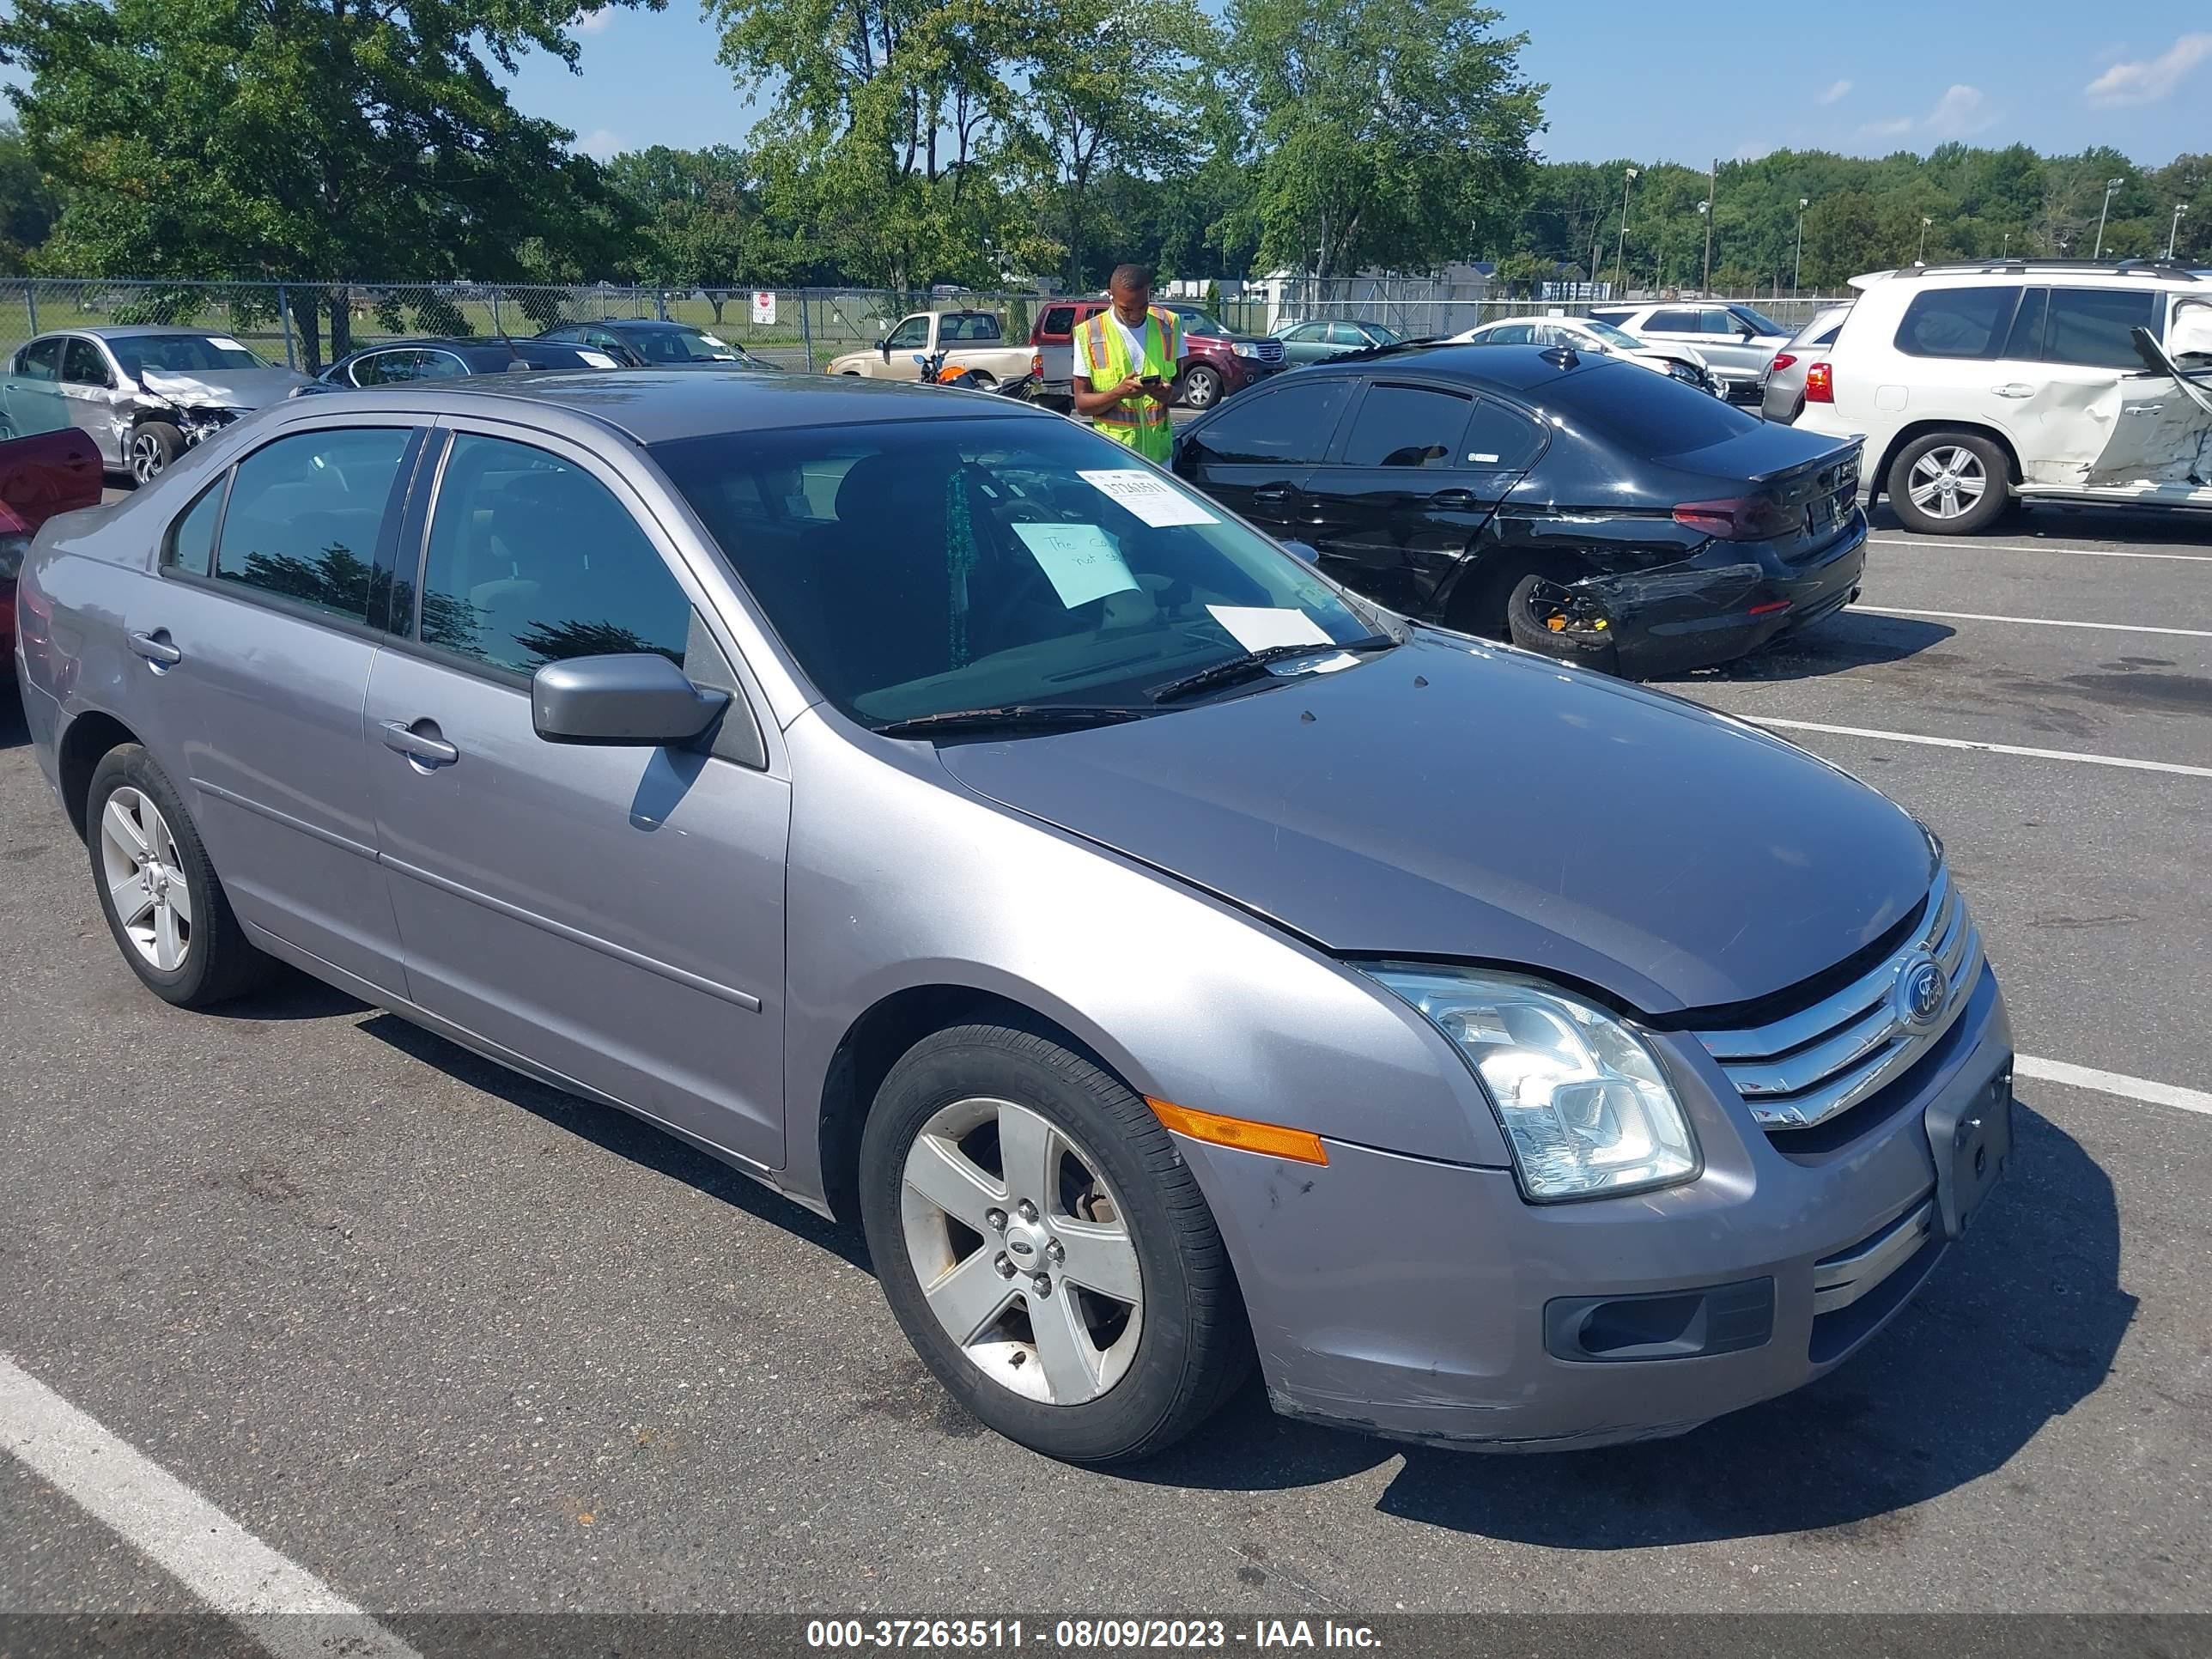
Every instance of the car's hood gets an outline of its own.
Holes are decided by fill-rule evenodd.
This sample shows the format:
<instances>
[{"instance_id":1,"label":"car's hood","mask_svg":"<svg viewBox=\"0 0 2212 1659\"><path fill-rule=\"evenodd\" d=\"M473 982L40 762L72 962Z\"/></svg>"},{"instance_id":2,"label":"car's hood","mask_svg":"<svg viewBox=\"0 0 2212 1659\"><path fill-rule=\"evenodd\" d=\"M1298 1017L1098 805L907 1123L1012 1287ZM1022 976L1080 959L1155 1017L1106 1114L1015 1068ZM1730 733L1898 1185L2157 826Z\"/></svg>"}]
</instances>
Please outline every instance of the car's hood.
<instances>
[{"instance_id":1,"label":"car's hood","mask_svg":"<svg viewBox=\"0 0 2212 1659\"><path fill-rule=\"evenodd\" d=\"M1709 371L1708 361L1694 348L1669 343L1665 344L1647 343L1635 356L1662 364L1671 361L1687 364L1702 371Z\"/></svg>"},{"instance_id":2,"label":"car's hood","mask_svg":"<svg viewBox=\"0 0 2212 1659\"><path fill-rule=\"evenodd\" d=\"M1920 902L1934 872L1931 842L1909 815L1870 788L1762 732L1668 696L1456 636L1419 629L1410 645L1339 672L1306 675L1228 700L1115 726L1015 740L946 744L942 763L975 793L1072 830L1209 890L1345 955L1485 961L1593 984L1652 1015L1747 1000L1809 979L1879 939Z\"/></svg>"},{"instance_id":3,"label":"car's hood","mask_svg":"<svg viewBox=\"0 0 2212 1659\"><path fill-rule=\"evenodd\" d=\"M178 372L145 369L139 377L146 390L180 404L240 410L257 410L286 398L295 387L312 383L309 377L289 369L270 368Z\"/></svg>"}]
</instances>

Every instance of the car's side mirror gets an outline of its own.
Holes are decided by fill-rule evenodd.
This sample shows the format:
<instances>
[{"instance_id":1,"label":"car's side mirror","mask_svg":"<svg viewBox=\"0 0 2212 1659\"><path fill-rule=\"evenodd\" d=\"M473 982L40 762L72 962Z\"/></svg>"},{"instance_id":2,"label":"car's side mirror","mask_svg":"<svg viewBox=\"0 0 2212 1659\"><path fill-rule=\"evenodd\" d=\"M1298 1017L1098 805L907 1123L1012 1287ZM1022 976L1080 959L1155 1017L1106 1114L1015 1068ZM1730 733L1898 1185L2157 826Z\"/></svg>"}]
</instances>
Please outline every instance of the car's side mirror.
<instances>
[{"instance_id":1,"label":"car's side mirror","mask_svg":"<svg viewBox=\"0 0 2212 1659\"><path fill-rule=\"evenodd\" d=\"M1304 540L1284 540L1279 544L1285 550L1304 562L1312 565L1318 565L1321 556L1319 550Z\"/></svg>"},{"instance_id":2,"label":"car's side mirror","mask_svg":"<svg viewBox=\"0 0 2212 1659\"><path fill-rule=\"evenodd\" d=\"M884 361L888 363L890 353L890 341L887 338L879 343L878 349Z\"/></svg>"},{"instance_id":3,"label":"car's side mirror","mask_svg":"<svg viewBox=\"0 0 2212 1659\"><path fill-rule=\"evenodd\" d=\"M729 705L728 693L697 688L673 662L658 653L641 653L568 659L538 669L531 685L533 726L538 737L547 742L613 746L659 747L685 744L702 734Z\"/></svg>"}]
</instances>

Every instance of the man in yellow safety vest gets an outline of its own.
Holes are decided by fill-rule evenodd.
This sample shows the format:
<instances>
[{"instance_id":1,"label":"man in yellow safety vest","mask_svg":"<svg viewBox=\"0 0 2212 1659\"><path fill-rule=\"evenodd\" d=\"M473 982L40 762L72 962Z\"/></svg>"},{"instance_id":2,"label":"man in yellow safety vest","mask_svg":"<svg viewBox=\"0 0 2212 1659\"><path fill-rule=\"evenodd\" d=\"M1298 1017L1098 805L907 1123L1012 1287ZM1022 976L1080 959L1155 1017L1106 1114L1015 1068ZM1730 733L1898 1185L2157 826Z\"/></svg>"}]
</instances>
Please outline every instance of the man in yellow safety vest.
<instances>
[{"instance_id":1,"label":"man in yellow safety vest","mask_svg":"<svg viewBox=\"0 0 2212 1659\"><path fill-rule=\"evenodd\" d=\"M1090 419L1096 430L1127 446L1148 459L1164 465L1171 457L1170 405L1186 344L1175 313L1150 306L1151 272L1143 266L1126 264L1115 269L1109 283L1109 307L1096 313L1073 331L1073 398L1075 412Z\"/></svg>"}]
</instances>

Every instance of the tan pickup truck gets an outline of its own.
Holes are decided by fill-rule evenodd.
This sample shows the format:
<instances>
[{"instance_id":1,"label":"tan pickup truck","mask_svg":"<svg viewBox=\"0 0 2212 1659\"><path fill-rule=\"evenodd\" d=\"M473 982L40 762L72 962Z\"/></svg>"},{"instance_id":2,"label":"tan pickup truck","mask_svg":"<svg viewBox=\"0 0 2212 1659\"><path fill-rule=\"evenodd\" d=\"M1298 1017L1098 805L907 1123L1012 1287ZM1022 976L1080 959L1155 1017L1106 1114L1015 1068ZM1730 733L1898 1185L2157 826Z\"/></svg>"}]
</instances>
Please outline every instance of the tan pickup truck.
<instances>
[{"instance_id":1,"label":"tan pickup truck","mask_svg":"<svg viewBox=\"0 0 2212 1659\"><path fill-rule=\"evenodd\" d=\"M945 351L948 365L970 369L994 382L1018 379L1030 371L1033 350L1026 342L1008 342L1000 317L987 312L915 313L904 317L875 348L852 351L836 357L828 366L829 374L912 381L921 379L920 357Z\"/></svg>"}]
</instances>

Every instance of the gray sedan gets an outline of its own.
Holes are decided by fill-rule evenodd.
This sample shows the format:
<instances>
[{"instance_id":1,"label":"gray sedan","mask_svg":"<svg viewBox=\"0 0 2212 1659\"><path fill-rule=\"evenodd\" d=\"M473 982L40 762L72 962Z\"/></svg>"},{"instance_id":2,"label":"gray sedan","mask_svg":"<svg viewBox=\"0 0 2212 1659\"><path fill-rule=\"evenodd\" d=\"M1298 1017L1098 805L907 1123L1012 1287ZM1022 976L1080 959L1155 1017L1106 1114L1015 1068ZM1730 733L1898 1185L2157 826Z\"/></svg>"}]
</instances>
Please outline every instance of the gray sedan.
<instances>
[{"instance_id":1,"label":"gray sedan","mask_svg":"<svg viewBox=\"0 0 2212 1659\"><path fill-rule=\"evenodd\" d=\"M239 996L281 961L539 1079L648 1119L812 1208L857 1221L896 1318L946 1389L991 1427L1059 1458L1103 1462L1151 1455L1197 1426L1257 1364L1279 1411L1424 1442L1518 1451L1664 1436L1808 1382L1865 1345L1924 1279L2008 1165L2012 1038L1976 927L1930 835L1887 799L1772 737L1677 700L1379 612L1182 484L1075 423L982 394L810 378L626 372L492 378L294 400L228 429L123 504L51 522L25 565L21 663L26 722L124 961L150 993L189 1007Z\"/></svg>"},{"instance_id":2,"label":"gray sedan","mask_svg":"<svg viewBox=\"0 0 2212 1659\"><path fill-rule=\"evenodd\" d=\"M0 383L0 422L12 436L76 425L94 437L105 466L143 483L162 471L179 453L241 416L287 397L308 377L265 362L232 337L204 330L148 325L64 331L36 337L15 351Z\"/></svg>"},{"instance_id":3,"label":"gray sedan","mask_svg":"<svg viewBox=\"0 0 2212 1659\"><path fill-rule=\"evenodd\" d=\"M1848 303L1823 308L1774 356L1760 380L1762 413L1765 419L1784 423L1794 422L1805 405L1808 374L1820 360L1823 349L1833 343L1851 307Z\"/></svg>"}]
</instances>

